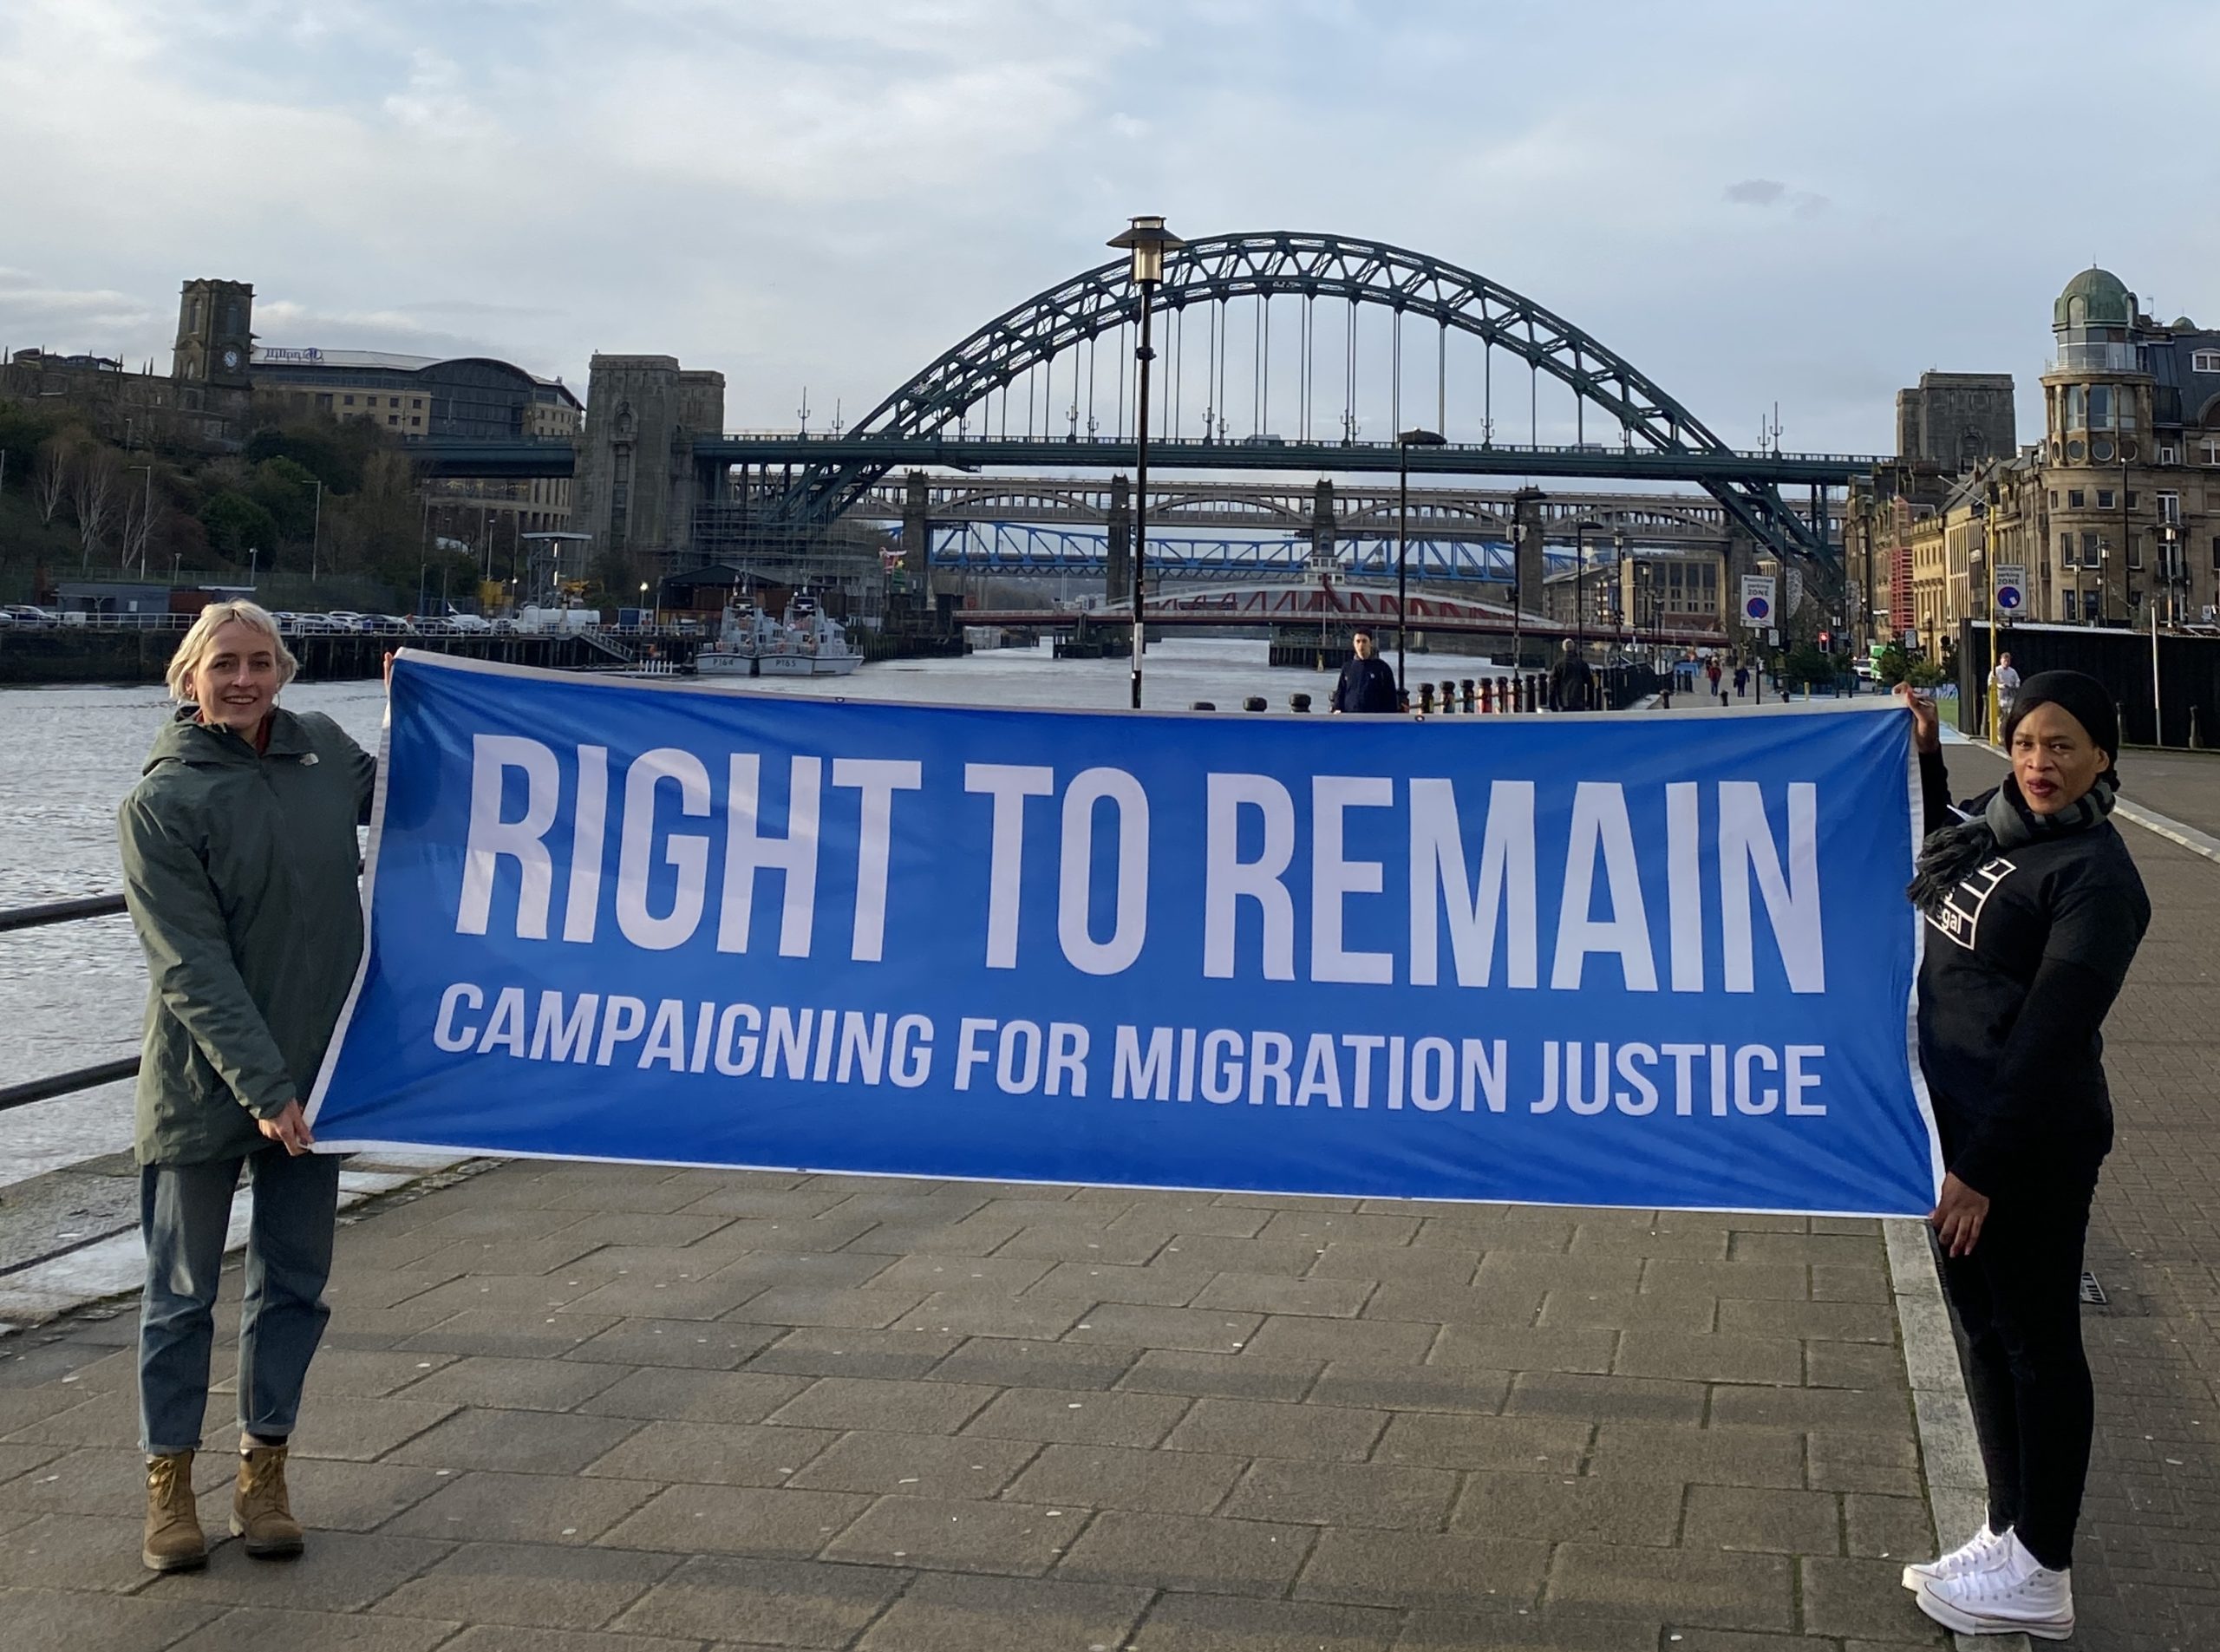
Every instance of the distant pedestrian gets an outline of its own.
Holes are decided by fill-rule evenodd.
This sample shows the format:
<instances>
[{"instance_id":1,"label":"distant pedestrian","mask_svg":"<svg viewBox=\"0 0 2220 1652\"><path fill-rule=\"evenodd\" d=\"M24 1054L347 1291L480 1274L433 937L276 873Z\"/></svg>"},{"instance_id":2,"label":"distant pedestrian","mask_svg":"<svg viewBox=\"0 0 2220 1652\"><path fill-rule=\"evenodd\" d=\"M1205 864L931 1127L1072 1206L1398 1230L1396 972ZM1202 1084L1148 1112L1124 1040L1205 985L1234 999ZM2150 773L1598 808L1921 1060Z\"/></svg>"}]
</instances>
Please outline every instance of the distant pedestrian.
<instances>
[{"instance_id":1,"label":"distant pedestrian","mask_svg":"<svg viewBox=\"0 0 2220 1652\"><path fill-rule=\"evenodd\" d=\"M1354 657L1343 666L1331 698L1329 712L1374 715L1395 713L1402 708L1394 670L1375 655L1373 634L1368 630L1358 630L1352 637Z\"/></svg>"},{"instance_id":2,"label":"distant pedestrian","mask_svg":"<svg viewBox=\"0 0 2220 1652\"><path fill-rule=\"evenodd\" d=\"M1561 712L1581 712L1596 708L1593 671L1577 652L1576 643L1568 637L1560 643L1560 658L1552 667L1548 682L1551 708Z\"/></svg>"},{"instance_id":3,"label":"distant pedestrian","mask_svg":"<svg viewBox=\"0 0 2220 1652\"><path fill-rule=\"evenodd\" d=\"M359 964L362 942L356 832L370 802L375 764L330 717L287 712L276 701L297 668L271 614L250 602L205 607L167 669L175 715L157 736L142 778L119 810L126 900L148 963L150 989L136 1100L141 1224L147 1264L138 1343L140 1441L148 1472L143 1564L158 1572L199 1569L207 1559L192 1474L208 1395L214 1310L234 1192L243 1172L252 1191L237 1379L241 1453L229 1525L251 1557L297 1555L304 1537L290 1508L284 1467L306 1374L330 1315L323 1296L331 1260L339 1160L315 1155L303 1108Z\"/></svg>"},{"instance_id":4,"label":"distant pedestrian","mask_svg":"<svg viewBox=\"0 0 2220 1652\"><path fill-rule=\"evenodd\" d=\"M1747 697L1750 674L1747 663L1738 663L1734 675L1734 684L1735 695L1738 699Z\"/></svg>"},{"instance_id":5,"label":"distant pedestrian","mask_svg":"<svg viewBox=\"0 0 2220 1652\"><path fill-rule=\"evenodd\" d=\"M2012 715L2021 683L2021 676L2014 667L2012 653L2006 651L2000 654L1998 663L1991 675L1996 702L1996 725L2000 731Z\"/></svg>"},{"instance_id":6,"label":"distant pedestrian","mask_svg":"<svg viewBox=\"0 0 2220 1652\"><path fill-rule=\"evenodd\" d=\"M1722 669L1718 658L1714 656L1707 663L1706 672L1713 696L1725 704L1725 697L1720 689Z\"/></svg>"},{"instance_id":7,"label":"distant pedestrian","mask_svg":"<svg viewBox=\"0 0 2220 1652\"><path fill-rule=\"evenodd\" d=\"M2001 787L1952 810L1932 699L1900 688L1912 713L1929 830L1909 893L1929 929L1918 979L1918 1043L1947 1170L1930 1223L1944 1254L1944 1285L1965 1341L1968 1388L1986 1469L1988 1516L1982 1531L1939 1560L1906 1566L1903 1579L1926 1615L1959 1632L2070 1636L2074 1623L2069 1570L2093 1430L2093 1387L2083 1347L2078 1294L2093 1196L2114 1133L2099 1032L2150 923L2151 905L2128 849L2110 819L2119 787L2117 709L2106 686L2080 672L2051 671L2027 679L2002 734L2013 770Z\"/></svg>"}]
</instances>

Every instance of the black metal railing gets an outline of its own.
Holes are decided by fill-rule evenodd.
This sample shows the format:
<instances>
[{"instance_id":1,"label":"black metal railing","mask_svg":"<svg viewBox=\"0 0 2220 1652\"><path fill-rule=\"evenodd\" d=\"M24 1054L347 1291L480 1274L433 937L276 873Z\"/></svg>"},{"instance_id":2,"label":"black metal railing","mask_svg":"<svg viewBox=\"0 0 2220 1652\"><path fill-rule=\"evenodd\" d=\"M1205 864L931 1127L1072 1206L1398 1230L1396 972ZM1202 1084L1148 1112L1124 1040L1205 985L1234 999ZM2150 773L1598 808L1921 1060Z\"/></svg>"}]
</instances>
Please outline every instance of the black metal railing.
<instances>
[{"instance_id":1,"label":"black metal railing","mask_svg":"<svg viewBox=\"0 0 2220 1652\"><path fill-rule=\"evenodd\" d=\"M134 1055L0 1087L0 1112L43 1101L135 1075L140 1065L140 1057ZM0 932L122 914L127 909L123 895L116 894L45 903L0 911Z\"/></svg>"}]
</instances>

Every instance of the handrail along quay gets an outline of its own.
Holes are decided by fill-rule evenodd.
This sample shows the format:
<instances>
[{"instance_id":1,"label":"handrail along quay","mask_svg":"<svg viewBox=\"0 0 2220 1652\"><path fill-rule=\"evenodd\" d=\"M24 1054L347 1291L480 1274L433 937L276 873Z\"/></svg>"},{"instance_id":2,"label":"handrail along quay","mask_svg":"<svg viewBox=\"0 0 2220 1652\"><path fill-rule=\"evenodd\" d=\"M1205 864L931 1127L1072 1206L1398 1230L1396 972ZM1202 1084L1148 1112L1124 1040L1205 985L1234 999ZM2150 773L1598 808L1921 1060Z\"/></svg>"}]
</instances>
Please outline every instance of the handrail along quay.
<instances>
[{"instance_id":1,"label":"handrail along quay","mask_svg":"<svg viewBox=\"0 0 2220 1652\"><path fill-rule=\"evenodd\" d=\"M133 1055L24 1081L0 1087L0 1112L88 1089L135 1075L140 1065L140 1056ZM39 904L0 911L0 933L31 929L50 924L120 915L126 911L126 901L120 893Z\"/></svg>"}]
</instances>

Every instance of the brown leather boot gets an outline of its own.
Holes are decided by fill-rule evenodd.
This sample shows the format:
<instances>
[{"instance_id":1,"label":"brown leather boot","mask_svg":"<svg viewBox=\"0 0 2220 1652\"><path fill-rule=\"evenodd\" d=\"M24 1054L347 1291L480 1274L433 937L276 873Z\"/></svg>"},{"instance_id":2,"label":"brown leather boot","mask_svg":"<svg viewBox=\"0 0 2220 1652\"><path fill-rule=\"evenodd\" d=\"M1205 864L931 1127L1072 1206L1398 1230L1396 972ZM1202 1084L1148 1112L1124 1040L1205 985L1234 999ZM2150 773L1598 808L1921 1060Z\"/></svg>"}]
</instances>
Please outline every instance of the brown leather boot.
<instances>
[{"instance_id":1,"label":"brown leather boot","mask_svg":"<svg viewBox=\"0 0 2220 1652\"><path fill-rule=\"evenodd\" d=\"M246 1554L258 1557L289 1557L303 1552L304 1531L291 1513L284 1471L288 1448L282 1446L243 1447L230 1525L231 1533L243 1538Z\"/></svg>"},{"instance_id":2,"label":"brown leather boot","mask_svg":"<svg viewBox=\"0 0 2220 1652\"><path fill-rule=\"evenodd\" d=\"M194 1453L188 1451L151 1457L147 1460L147 1502L141 1561L148 1568L158 1572L198 1570L206 1564L206 1542L198 1519L192 1476Z\"/></svg>"}]
</instances>

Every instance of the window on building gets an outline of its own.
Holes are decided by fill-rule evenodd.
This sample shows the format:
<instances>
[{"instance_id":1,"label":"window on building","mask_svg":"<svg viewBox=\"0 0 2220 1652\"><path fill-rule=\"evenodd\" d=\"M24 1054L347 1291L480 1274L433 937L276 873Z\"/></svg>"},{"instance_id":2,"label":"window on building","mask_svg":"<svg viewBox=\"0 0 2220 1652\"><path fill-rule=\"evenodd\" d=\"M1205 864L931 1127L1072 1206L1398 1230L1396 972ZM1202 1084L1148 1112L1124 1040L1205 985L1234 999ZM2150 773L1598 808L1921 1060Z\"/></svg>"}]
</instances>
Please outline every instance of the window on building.
<instances>
[{"instance_id":1,"label":"window on building","mask_svg":"<svg viewBox=\"0 0 2220 1652\"><path fill-rule=\"evenodd\" d=\"M2132 512L2138 508L2138 493L2132 490L2128 490L2125 494L2125 508Z\"/></svg>"},{"instance_id":2,"label":"window on building","mask_svg":"<svg viewBox=\"0 0 2220 1652\"><path fill-rule=\"evenodd\" d=\"M2144 565L2144 536L2138 533L2129 535L2127 552L2127 566L2132 570L2140 570Z\"/></svg>"},{"instance_id":3,"label":"window on building","mask_svg":"<svg viewBox=\"0 0 2220 1652\"><path fill-rule=\"evenodd\" d=\"M418 410L421 408L423 404L421 398L412 398L409 404L412 410Z\"/></svg>"},{"instance_id":4,"label":"window on building","mask_svg":"<svg viewBox=\"0 0 2220 1652\"><path fill-rule=\"evenodd\" d=\"M2180 496L2178 492L2162 491L2157 496L2158 519L2162 522L2177 523L2180 522Z\"/></svg>"},{"instance_id":5,"label":"window on building","mask_svg":"<svg viewBox=\"0 0 2220 1652\"><path fill-rule=\"evenodd\" d=\"M2217 574L2220 574L2220 534L2217 534L2212 537L2211 544L2213 571Z\"/></svg>"},{"instance_id":6,"label":"window on building","mask_svg":"<svg viewBox=\"0 0 2220 1652\"><path fill-rule=\"evenodd\" d=\"M2067 493L2068 508L2078 509L2084 507L2086 500L2086 494L2083 489L2070 489Z\"/></svg>"},{"instance_id":7,"label":"window on building","mask_svg":"<svg viewBox=\"0 0 2220 1652\"><path fill-rule=\"evenodd\" d=\"M388 398L388 405L391 408L398 409L402 404L401 398L395 396Z\"/></svg>"},{"instance_id":8,"label":"window on building","mask_svg":"<svg viewBox=\"0 0 2220 1652\"><path fill-rule=\"evenodd\" d=\"M2048 492L2048 504L2051 508L2056 508L2059 504L2059 491L2054 489Z\"/></svg>"},{"instance_id":9,"label":"window on building","mask_svg":"<svg viewBox=\"0 0 2220 1652\"><path fill-rule=\"evenodd\" d=\"M2114 491L2108 489L2099 489L2097 493L2097 506L2100 509L2109 510L2114 507L2115 500Z\"/></svg>"},{"instance_id":10,"label":"window on building","mask_svg":"<svg viewBox=\"0 0 2220 1652\"><path fill-rule=\"evenodd\" d=\"M2192 357L2192 370L2198 373L2220 374L2220 350L2206 349L2194 352Z\"/></svg>"},{"instance_id":11,"label":"window on building","mask_svg":"<svg viewBox=\"0 0 2220 1652\"><path fill-rule=\"evenodd\" d=\"M2086 387L2076 384L2067 386L2065 402L2066 409L2065 428L2070 430L2086 429L2088 421L2087 414L2088 394Z\"/></svg>"},{"instance_id":12,"label":"window on building","mask_svg":"<svg viewBox=\"0 0 2220 1652\"><path fill-rule=\"evenodd\" d=\"M2088 423L2091 429L2110 429L2113 428L2114 388L2108 385L2088 386Z\"/></svg>"},{"instance_id":13,"label":"window on building","mask_svg":"<svg viewBox=\"0 0 2220 1652\"><path fill-rule=\"evenodd\" d=\"M411 427L421 428L422 421L421 415L411 415L409 421Z\"/></svg>"},{"instance_id":14,"label":"window on building","mask_svg":"<svg viewBox=\"0 0 2220 1652\"><path fill-rule=\"evenodd\" d=\"M2207 467L2220 467L2220 438L2206 439L2203 445L2204 462Z\"/></svg>"},{"instance_id":15,"label":"window on building","mask_svg":"<svg viewBox=\"0 0 2220 1652\"><path fill-rule=\"evenodd\" d=\"M352 395L346 395L343 399L343 405L349 408L356 406L356 396Z\"/></svg>"},{"instance_id":16,"label":"window on building","mask_svg":"<svg viewBox=\"0 0 2220 1652\"><path fill-rule=\"evenodd\" d=\"M401 421L400 416L396 415L388 414L388 425L397 427Z\"/></svg>"}]
</instances>

